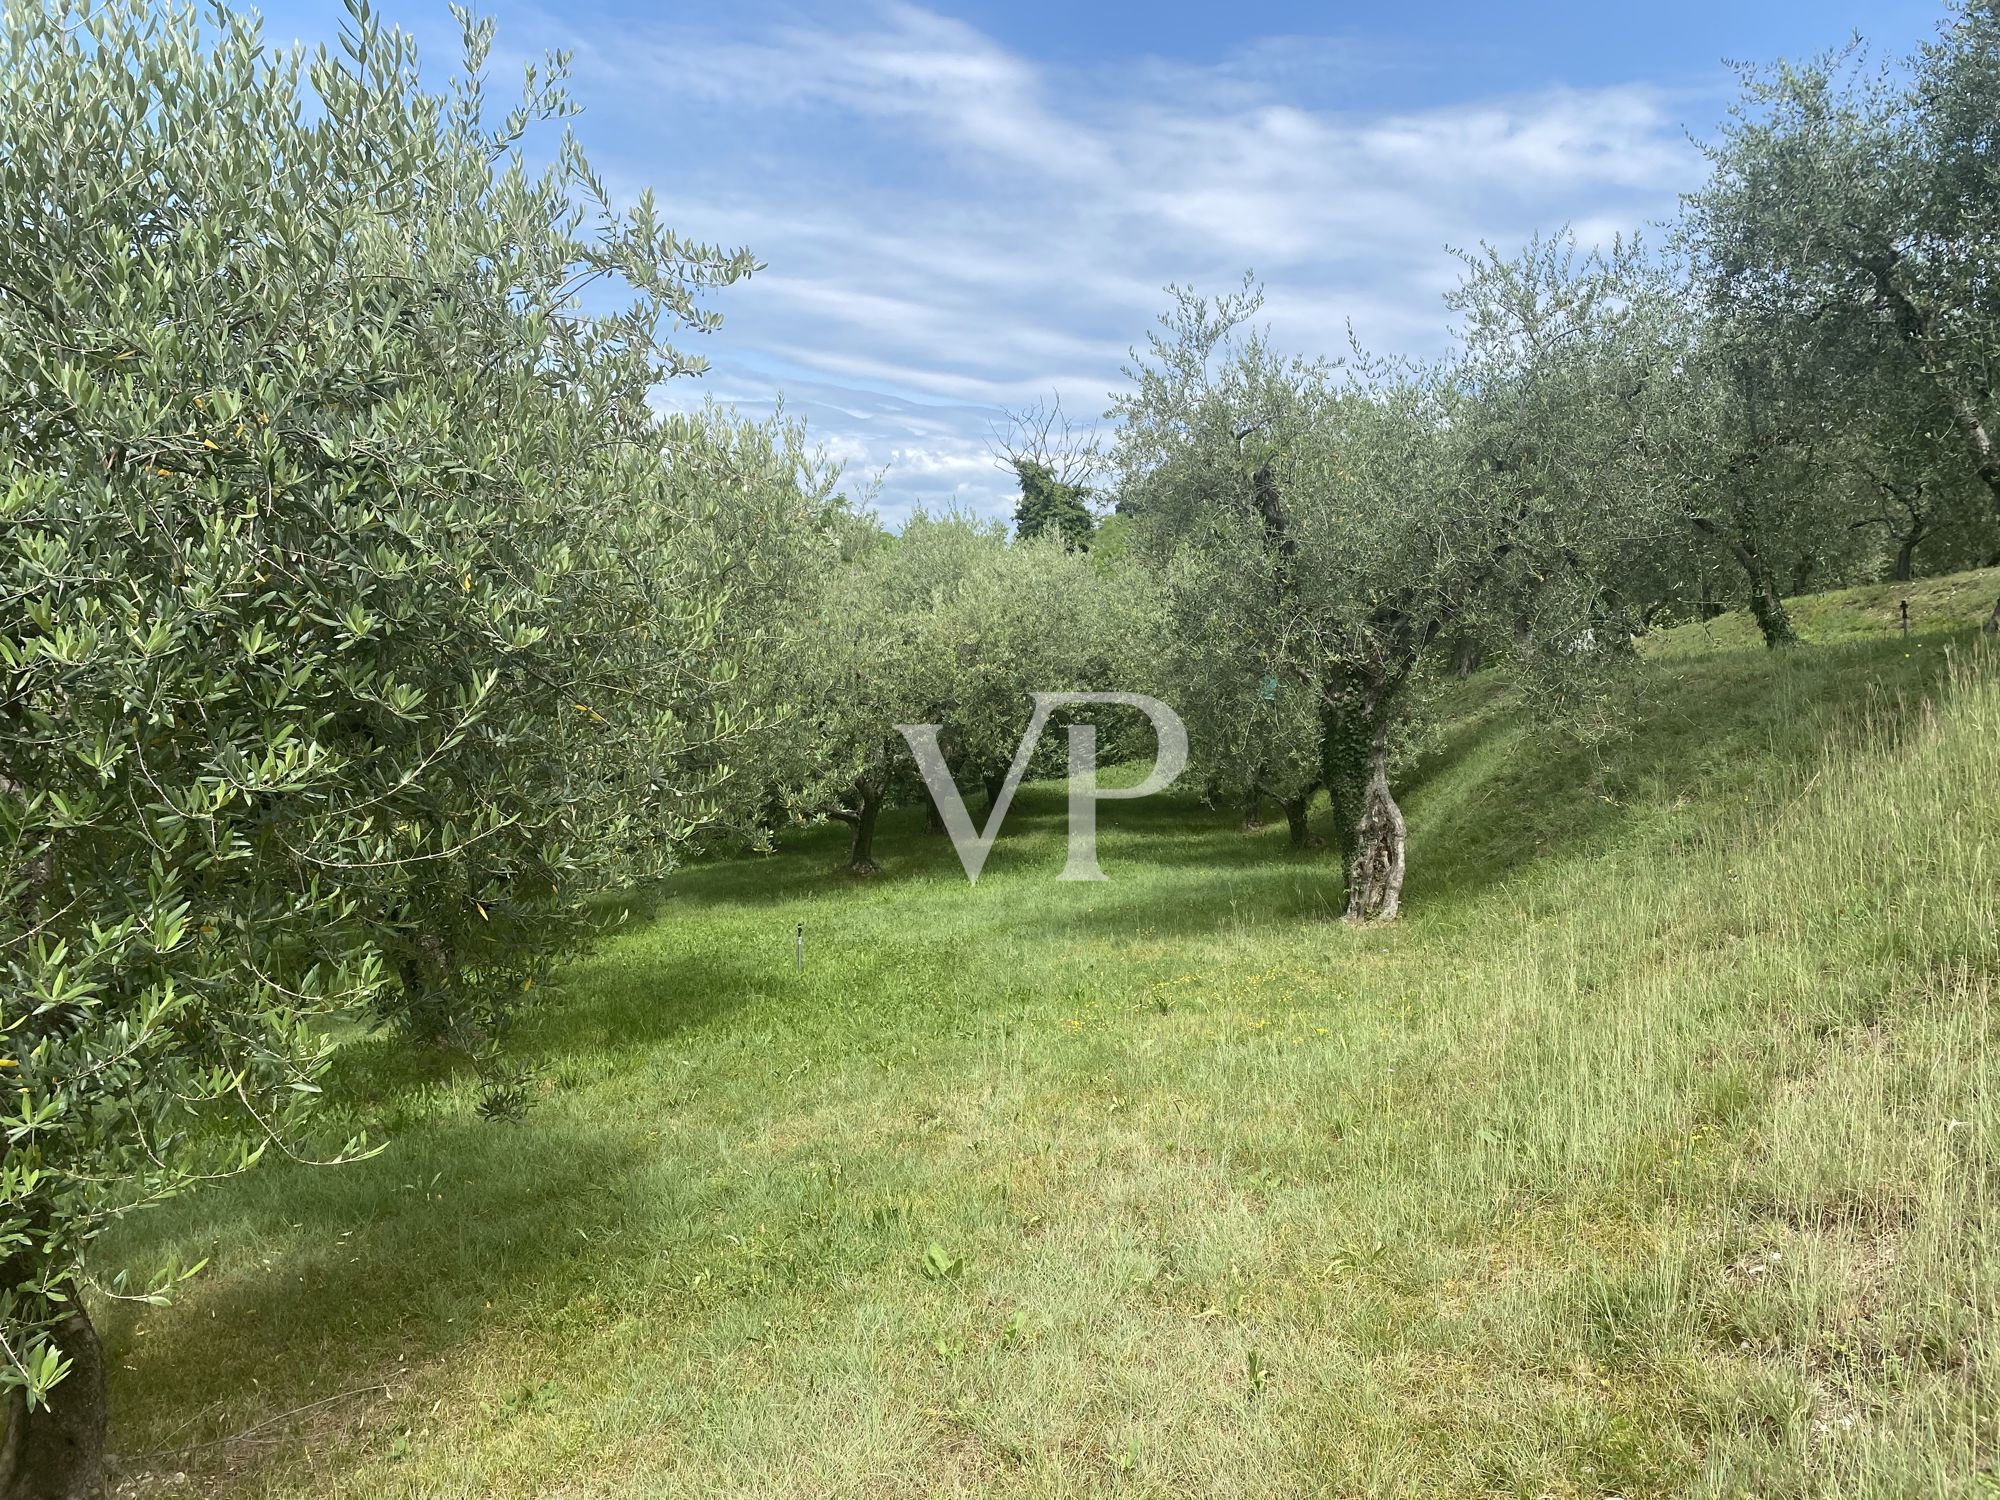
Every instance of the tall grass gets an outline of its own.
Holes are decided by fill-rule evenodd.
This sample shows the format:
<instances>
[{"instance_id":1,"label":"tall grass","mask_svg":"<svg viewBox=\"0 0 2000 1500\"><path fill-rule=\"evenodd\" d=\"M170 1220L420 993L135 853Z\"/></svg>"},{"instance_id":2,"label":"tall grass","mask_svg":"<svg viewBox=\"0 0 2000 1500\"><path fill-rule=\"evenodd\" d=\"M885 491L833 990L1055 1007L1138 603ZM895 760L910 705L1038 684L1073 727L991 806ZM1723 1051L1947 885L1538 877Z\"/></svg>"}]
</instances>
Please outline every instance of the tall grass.
<instances>
[{"instance_id":1,"label":"tall grass","mask_svg":"<svg viewBox=\"0 0 2000 1500\"><path fill-rule=\"evenodd\" d=\"M1501 684L1474 683L1414 790L1410 915L1387 930L1338 925L1336 872L1181 802L1106 808L1102 886L1061 885L1061 792L1029 789L976 889L911 814L885 828L886 879L858 886L835 878L836 839L690 873L561 985L538 1021L542 1097L524 1127L478 1123L465 1079L362 1043L344 1067L357 1107L394 1127L385 1156L342 1172L274 1171L142 1225L126 1251L217 1256L177 1307L114 1319L115 1397L141 1486L248 1495L1975 1495L1995 1468L1992 999L2000 964L2000 667L1955 620L1908 643L1866 632L1788 657L1677 638L1660 651L1634 732L1594 751L1552 743L1519 722ZM794 924L806 926L807 970L792 972Z\"/></svg>"}]
</instances>

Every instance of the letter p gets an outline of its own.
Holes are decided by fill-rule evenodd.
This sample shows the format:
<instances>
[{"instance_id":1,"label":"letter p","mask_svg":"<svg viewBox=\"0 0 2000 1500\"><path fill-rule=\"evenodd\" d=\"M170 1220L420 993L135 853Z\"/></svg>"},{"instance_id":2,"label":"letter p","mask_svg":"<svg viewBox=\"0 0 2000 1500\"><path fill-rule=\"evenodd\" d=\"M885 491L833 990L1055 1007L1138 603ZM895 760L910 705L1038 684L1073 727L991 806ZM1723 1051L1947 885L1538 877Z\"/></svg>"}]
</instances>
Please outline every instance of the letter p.
<instances>
[{"instance_id":1,"label":"letter p","mask_svg":"<svg viewBox=\"0 0 2000 1500\"><path fill-rule=\"evenodd\" d=\"M1096 802L1140 798L1166 789L1180 775L1188 761L1188 739L1182 720L1168 705L1147 695L1127 692L1035 693L1036 721L1043 721L1054 709L1087 703L1110 703L1135 707L1145 713L1153 726L1159 743L1155 763L1148 775L1136 786L1125 788L1099 788L1096 773L1096 724L1069 725L1068 775L1069 785L1067 861L1058 879L1069 881L1105 881L1096 856Z\"/></svg>"}]
</instances>

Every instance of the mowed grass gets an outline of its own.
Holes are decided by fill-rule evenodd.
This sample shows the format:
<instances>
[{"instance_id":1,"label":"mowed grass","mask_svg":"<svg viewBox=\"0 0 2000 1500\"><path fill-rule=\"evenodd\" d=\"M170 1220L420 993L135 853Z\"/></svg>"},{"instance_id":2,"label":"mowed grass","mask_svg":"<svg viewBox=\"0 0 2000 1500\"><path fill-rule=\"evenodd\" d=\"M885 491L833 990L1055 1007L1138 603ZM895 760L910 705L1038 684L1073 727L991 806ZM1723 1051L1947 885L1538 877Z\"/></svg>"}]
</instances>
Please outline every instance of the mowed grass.
<instances>
[{"instance_id":1,"label":"mowed grass","mask_svg":"<svg viewBox=\"0 0 2000 1500\"><path fill-rule=\"evenodd\" d=\"M107 1310L117 1446L138 1492L306 1496L1127 1495L1920 1496L1989 1494L2000 1446L1993 1319L1996 1284L1994 1003L2000 958L2000 663L1975 632L2000 575L1924 584L1910 642L1875 620L1868 593L1812 601L1804 651L1764 653L1730 621L1658 642L1631 732L1591 749L1537 736L1496 677L1463 685L1449 727L1413 776L1407 917L1388 929L1343 926L1333 864L1173 797L1104 808L1103 885L1063 884L1061 790L1027 790L976 889L912 810L887 821L879 881L840 879L832 834L680 876L544 999L523 1039L542 1081L525 1125L481 1123L468 1080L372 1041L350 1049L342 1092L391 1137L380 1158L336 1171L277 1166L138 1222L121 1254L214 1259L168 1310Z\"/></svg>"}]
</instances>

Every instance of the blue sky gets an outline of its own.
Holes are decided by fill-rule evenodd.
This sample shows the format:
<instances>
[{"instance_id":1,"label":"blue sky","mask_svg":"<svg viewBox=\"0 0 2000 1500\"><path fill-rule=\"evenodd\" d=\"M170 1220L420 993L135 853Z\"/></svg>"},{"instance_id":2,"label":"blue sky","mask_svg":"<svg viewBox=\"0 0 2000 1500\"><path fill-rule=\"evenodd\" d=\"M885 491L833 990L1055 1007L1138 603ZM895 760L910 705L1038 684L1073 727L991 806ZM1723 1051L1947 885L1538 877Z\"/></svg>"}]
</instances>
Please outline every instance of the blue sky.
<instances>
[{"instance_id":1,"label":"blue sky","mask_svg":"<svg viewBox=\"0 0 2000 1500\"><path fill-rule=\"evenodd\" d=\"M892 524L918 504L1010 513L1013 489L989 450L1003 412L1059 394L1067 411L1094 418L1175 282L1224 291L1252 268L1268 288L1266 315L1280 341L1306 352L1344 352L1349 324L1371 349L1431 354L1450 338L1440 295L1455 275L1448 246L1515 245L1568 223L1587 242L1667 218L1701 169L1690 135L1711 135L1734 93L1725 59L1764 60L1836 47L1855 31L1899 53L1939 24L1941 5L1890 0L1640 6L1552 5L1062 4L1041 0L987 5L525 4L482 5L500 26L493 77L553 48L573 49L578 134L615 193L652 186L668 221L685 234L752 248L768 269L716 299L724 327L696 345L713 363L706 380L675 385L664 399L695 405L708 395L762 415L781 394L860 485L880 475L878 507ZM429 66L455 54L456 30L443 3L376 0L377 12L418 35ZM340 12L331 2L266 7L268 37L316 42L335 34Z\"/></svg>"}]
</instances>

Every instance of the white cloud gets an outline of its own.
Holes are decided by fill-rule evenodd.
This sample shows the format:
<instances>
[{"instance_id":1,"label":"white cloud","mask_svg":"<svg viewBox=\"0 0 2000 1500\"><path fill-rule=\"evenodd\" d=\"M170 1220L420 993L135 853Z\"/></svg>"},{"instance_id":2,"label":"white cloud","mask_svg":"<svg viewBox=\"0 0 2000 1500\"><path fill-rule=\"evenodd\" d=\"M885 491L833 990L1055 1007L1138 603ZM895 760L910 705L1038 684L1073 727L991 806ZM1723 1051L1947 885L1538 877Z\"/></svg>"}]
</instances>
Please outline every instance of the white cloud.
<instances>
[{"instance_id":1,"label":"white cloud","mask_svg":"<svg viewBox=\"0 0 2000 1500\"><path fill-rule=\"evenodd\" d=\"M1646 84L1482 98L1390 112L1342 108L1333 94L1368 68L1403 66L1338 38L1263 39L1203 67L1149 61L1085 73L1050 70L962 22L892 2L840 23L796 24L722 36L662 25L588 35L544 18L553 42L575 46L588 142L615 182L654 182L671 222L704 238L749 243L770 269L717 300L727 324L704 349L718 362L717 386L766 407L779 387L860 473L886 469L882 506L889 515L950 498L1004 512L1009 488L986 454L987 428L1001 412L1058 392L1071 411L1100 412L1127 348L1144 339L1170 280L1220 290L1253 266L1270 289L1266 313L1280 341L1311 352L1344 353L1349 321L1370 346L1428 355L1443 346L1448 319L1438 297L1457 271L1446 246L1515 242L1573 221L1588 240L1665 215L1698 171L1667 94Z\"/></svg>"}]
</instances>

